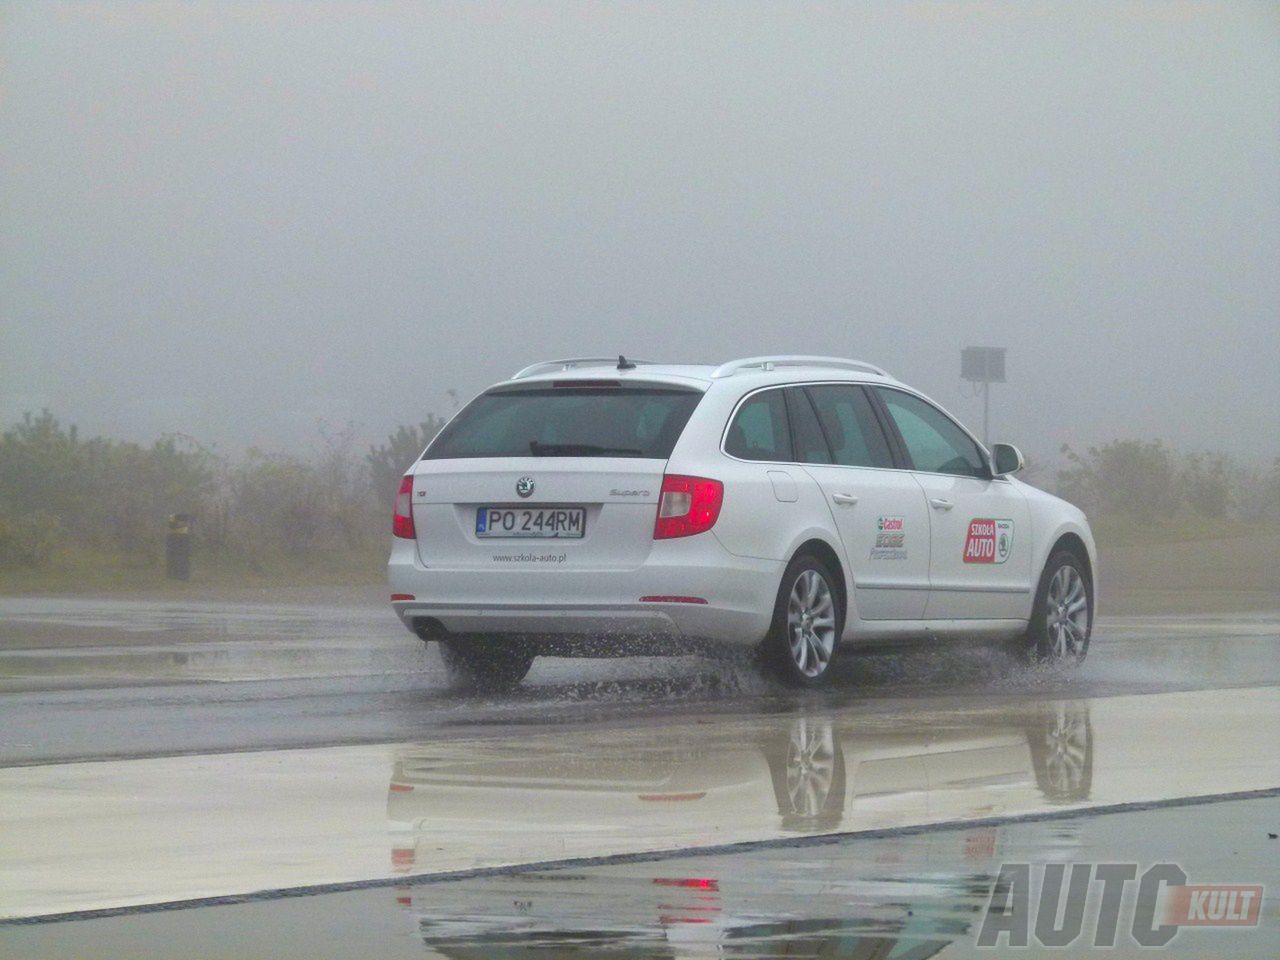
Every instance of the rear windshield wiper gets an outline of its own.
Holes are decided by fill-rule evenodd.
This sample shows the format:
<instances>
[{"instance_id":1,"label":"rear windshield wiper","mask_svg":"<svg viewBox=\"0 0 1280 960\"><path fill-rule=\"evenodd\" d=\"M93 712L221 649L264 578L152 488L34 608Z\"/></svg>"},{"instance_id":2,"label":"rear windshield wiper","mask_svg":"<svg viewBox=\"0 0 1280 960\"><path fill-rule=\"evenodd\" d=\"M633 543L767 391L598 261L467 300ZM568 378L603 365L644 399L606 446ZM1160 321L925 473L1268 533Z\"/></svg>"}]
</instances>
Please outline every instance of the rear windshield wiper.
<instances>
[{"instance_id":1,"label":"rear windshield wiper","mask_svg":"<svg viewBox=\"0 0 1280 960\"><path fill-rule=\"evenodd\" d=\"M610 455L642 457L643 451L635 448L609 447L590 444L544 444L532 439L529 444L532 456L605 456Z\"/></svg>"}]
</instances>

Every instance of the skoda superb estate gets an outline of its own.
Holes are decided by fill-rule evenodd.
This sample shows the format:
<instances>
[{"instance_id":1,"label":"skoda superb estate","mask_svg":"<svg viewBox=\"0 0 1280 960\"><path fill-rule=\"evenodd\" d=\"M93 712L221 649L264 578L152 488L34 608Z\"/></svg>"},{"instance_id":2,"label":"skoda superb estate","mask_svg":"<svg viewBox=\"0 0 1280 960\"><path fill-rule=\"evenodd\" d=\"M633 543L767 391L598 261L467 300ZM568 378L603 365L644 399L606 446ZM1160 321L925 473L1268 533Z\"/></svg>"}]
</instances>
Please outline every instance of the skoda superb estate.
<instances>
[{"instance_id":1,"label":"skoda superb estate","mask_svg":"<svg viewBox=\"0 0 1280 960\"><path fill-rule=\"evenodd\" d=\"M389 572L393 606L403 623L425 641L436 641L453 676L488 688L518 683L537 656L693 650L711 643L754 646L783 678L798 685L821 684L838 652L930 638L971 638L1007 642L1028 659L1077 663L1088 650L1096 592L1095 547L1082 511L1013 477L1024 463L1016 446L996 443L990 452L940 406L877 367L848 359L787 356L742 359L716 367L591 358L538 363L478 395L449 422L402 481L396 502Z\"/></svg>"}]
</instances>

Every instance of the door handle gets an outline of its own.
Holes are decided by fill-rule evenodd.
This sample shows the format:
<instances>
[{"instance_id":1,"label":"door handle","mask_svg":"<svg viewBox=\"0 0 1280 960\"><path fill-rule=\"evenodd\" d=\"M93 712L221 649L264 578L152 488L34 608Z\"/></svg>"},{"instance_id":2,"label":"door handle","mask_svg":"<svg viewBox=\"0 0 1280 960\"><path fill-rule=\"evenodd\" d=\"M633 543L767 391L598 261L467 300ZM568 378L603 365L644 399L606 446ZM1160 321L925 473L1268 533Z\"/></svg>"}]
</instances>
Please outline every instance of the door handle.
<instances>
[{"instance_id":1,"label":"door handle","mask_svg":"<svg viewBox=\"0 0 1280 960\"><path fill-rule=\"evenodd\" d=\"M832 498L835 503L843 505L853 505L857 503L859 498L855 495L847 493L833 493Z\"/></svg>"},{"instance_id":2,"label":"door handle","mask_svg":"<svg viewBox=\"0 0 1280 960\"><path fill-rule=\"evenodd\" d=\"M955 505L952 501L940 498L931 498L930 503L933 508L944 511L952 509Z\"/></svg>"}]
</instances>

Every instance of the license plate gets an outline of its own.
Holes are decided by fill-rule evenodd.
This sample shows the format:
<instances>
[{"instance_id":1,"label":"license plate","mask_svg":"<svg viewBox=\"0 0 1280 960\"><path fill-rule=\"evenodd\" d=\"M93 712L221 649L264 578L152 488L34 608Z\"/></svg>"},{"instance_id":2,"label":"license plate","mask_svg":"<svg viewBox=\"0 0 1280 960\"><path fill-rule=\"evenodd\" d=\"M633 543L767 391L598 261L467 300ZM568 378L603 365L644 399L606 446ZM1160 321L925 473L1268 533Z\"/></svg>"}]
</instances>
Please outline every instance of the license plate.
<instances>
[{"instance_id":1,"label":"license plate","mask_svg":"<svg viewBox=\"0 0 1280 960\"><path fill-rule=\"evenodd\" d=\"M477 510L476 523L476 536L482 538L545 538L549 539L582 538L585 532L585 508L526 508L482 507Z\"/></svg>"}]
</instances>

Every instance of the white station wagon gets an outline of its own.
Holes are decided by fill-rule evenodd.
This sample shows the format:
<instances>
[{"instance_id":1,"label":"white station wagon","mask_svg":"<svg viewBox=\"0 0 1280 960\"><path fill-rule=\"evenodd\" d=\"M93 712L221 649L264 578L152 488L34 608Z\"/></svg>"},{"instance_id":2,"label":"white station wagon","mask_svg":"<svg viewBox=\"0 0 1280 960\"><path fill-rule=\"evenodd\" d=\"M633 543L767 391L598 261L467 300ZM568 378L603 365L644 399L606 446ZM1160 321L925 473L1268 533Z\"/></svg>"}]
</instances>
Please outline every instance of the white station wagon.
<instances>
[{"instance_id":1,"label":"white station wagon","mask_svg":"<svg viewBox=\"0 0 1280 960\"><path fill-rule=\"evenodd\" d=\"M1082 511L1011 476L1024 465L1016 446L996 443L990 453L959 422L926 397L871 364L838 358L779 356L736 360L717 367L592 358L537 363L477 396L446 425L402 481L396 503L389 577L394 608L405 625L426 641L436 641L454 678L492 688L518 683L538 655L585 656L691 651L716 643L756 647L783 678L801 686L822 683L837 652L946 637L1007 641L1029 659L1077 663L1087 651L1094 614L1097 554Z\"/></svg>"}]
</instances>

